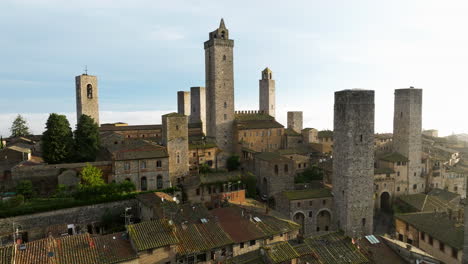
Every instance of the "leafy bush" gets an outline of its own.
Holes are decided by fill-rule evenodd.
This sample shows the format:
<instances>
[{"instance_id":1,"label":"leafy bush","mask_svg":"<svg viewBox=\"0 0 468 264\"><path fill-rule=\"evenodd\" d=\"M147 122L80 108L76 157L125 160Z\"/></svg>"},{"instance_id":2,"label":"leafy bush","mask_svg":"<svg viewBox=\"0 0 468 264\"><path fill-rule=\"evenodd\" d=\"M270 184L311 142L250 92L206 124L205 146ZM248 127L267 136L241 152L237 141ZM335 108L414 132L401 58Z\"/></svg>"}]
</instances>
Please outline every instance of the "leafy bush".
<instances>
[{"instance_id":1,"label":"leafy bush","mask_svg":"<svg viewBox=\"0 0 468 264\"><path fill-rule=\"evenodd\" d=\"M295 183L310 183L310 182L323 180L324 173L323 170L315 165L312 166L306 169L301 173L298 174L295 178Z\"/></svg>"},{"instance_id":2,"label":"leafy bush","mask_svg":"<svg viewBox=\"0 0 468 264\"><path fill-rule=\"evenodd\" d=\"M242 175L241 179L242 183L246 186L246 196L250 198L252 198L256 197L257 193L256 188L256 178L253 174L249 173Z\"/></svg>"},{"instance_id":3,"label":"leafy bush","mask_svg":"<svg viewBox=\"0 0 468 264\"><path fill-rule=\"evenodd\" d=\"M30 199L34 195L33 186L32 182L29 180L21 180L16 187L16 192L21 195L25 197L24 198Z\"/></svg>"},{"instance_id":4,"label":"leafy bush","mask_svg":"<svg viewBox=\"0 0 468 264\"><path fill-rule=\"evenodd\" d=\"M10 208L14 208L19 206L23 204L25 199L25 197L23 195L19 194L14 197L10 198L8 201L8 205Z\"/></svg>"},{"instance_id":5,"label":"leafy bush","mask_svg":"<svg viewBox=\"0 0 468 264\"><path fill-rule=\"evenodd\" d=\"M240 160L239 156L235 155L233 155L227 159L227 166L226 166L229 172L230 171L237 170L239 168L240 164Z\"/></svg>"}]
</instances>

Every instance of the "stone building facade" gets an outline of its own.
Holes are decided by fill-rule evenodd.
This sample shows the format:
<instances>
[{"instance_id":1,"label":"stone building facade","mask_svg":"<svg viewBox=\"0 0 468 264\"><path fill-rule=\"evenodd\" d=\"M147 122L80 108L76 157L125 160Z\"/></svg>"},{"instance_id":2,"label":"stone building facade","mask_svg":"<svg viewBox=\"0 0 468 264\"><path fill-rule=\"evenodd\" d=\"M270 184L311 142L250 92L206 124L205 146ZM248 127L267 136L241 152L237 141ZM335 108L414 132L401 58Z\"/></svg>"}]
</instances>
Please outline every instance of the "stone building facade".
<instances>
[{"instance_id":1,"label":"stone building facade","mask_svg":"<svg viewBox=\"0 0 468 264\"><path fill-rule=\"evenodd\" d=\"M187 91L178 91L177 94L178 109L178 113L183 115L190 116L191 112L191 93Z\"/></svg>"},{"instance_id":2,"label":"stone building facade","mask_svg":"<svg viewBox=\"0 0 468 264\"><path fill-rule=\"evenodd\" d=\"M222 19L219 28L209 34L209 40L204 43L205 53L206 91L207 129L207 136L215 139L218 146L222 151L220 155L221 164L224 164L227 159L233 152L233 143L234 103L234 75L233 54L234 40L229 39L229 32Z\"/></svg>"},{"instance_id":3,"label":"stone building facade","mask_svg":"<svg viewBox=\"0 0 468 264\"><path fill-rule=\"evenodd\" d=\"M99 125L100 124L99 119L98 89L97 77L91 75L83 74L75 77L76 90L76 94L77 120L84 114L89 116L93 118L95 122Z\"/></svg>"},{"instance_id":4,"label":"stone building facade","mask_svg":"<svg viewBox=\"0 0 468 264\"><path fill-rule=\"evenodd\" d=\"M306 128L301 131L301 132L304 144L315 143L319 143L318 134L318 130L314 128Z\"/></svg>"},{"instance_id":5,"label":"stone building facade","mask_svg":"<svg viewBox=\"0 0 468 264\"><path fill-rule=\"evenodd\" d=\"M335 92L334 123L333 180L333 189L336 219L337 226L343 230L345 234L351 237L357 237L373 233L373 210L374 204L372 191L374 187L374 163L374 91L368 90L345 90L343 91Z\"/></svg>"},{"instance_id":6,"label":"stone building facade","mask_svg":"<svg viewBox=\"0 0 468 264\"><path fill-rule=\"evenodd\" d=\"M255 155L254 166L254 173L257 178L257 187L262 197L271 197L285 190L290 190L294 189L294 178L296 173L294 160L282 156L276 153L270 152L263 152Z\"/></svg>"},{"instance_id":7,"label":"stone building facade","mask_svg":"<svg viewBox=\"0 0 468 264\"><path fill-rule=\"evenodd\" d=\"M269 68L265 68L262 72L262 78L259 82L259 110L275 118L276 103L275 98L275 82L272 76L272 72Z\"/></svg>"},{"instance_id":8,"label":"stone building facade","mask_svg":"<svg viewBox=\"0 0 468 264\"><path fill-rule=\"evenodd\" d=\"M189 123L201 123L202 125L202 131L206 136L206 92L205 87L191 87L190 94L191 106L191 110L189 118Z\"/></svg>"},{"instance_id":9,"label":"stone building facade","mask_svg":"<svg viewBox=\"0 0 468 264\"><path fill-rule=\"evenodd\" d=\"M422 168L421 164L422 154L422 89L411 88L407 89L395 89L395 97L394 116L393 147L394 151L403 155L408 158L408 184L411 188L408 188L408 194L420 193L425 191L425 180L422 176Z\"/></svg>"},{"instance_id":10,"label":"stone building facade","mask_svg":"<svg viewBox=\"0 0 468 264\"><path fill-rule=\"evenodd\" d=\"M112 171L113 181L117 182L130 181L134 183L137 189L143 191L161 189L170 187L171 185L169 174L169 156L166 148L145 140L135 140L115 145L108 148L112 156Z\"/></svg>"},{"instance_id":11,"label":"stone building facade","mask_svg":"<svg viewBox=\"0 0 468 264\"><path fill-rule=\"evenodd\" d=\"M162 144L166 147L169 154L169 174L171 183L174 185L181 182L188 175L189 169L189 149L188 126L188 118L187 116L175 113L162 115L162 123L163 131Z\"/></svg>"},{"instance_id":12,"label":"stone building facade","mask_svg":"<svg viewBox=\"0 0 468 264\"><path fill-rule=\"evenodd\" d=\"M301 111L288 111L287 114L287 128L293 130L300 135L303 128L303 112Z\"/></svg>"},{"instance_id":13,"label":"stone building facade","mask_svg":"<svg viewBox=\"0 0 468 264\"><path fill-rule=\"evenodd\" d=\"M301 225L301 231L302 235L307 236L320 235L324 233L337 230L333 222L333 197L329 189L323 188L318 189L293 190L282 192L275 197L276 204L275 209L285 215L289 216L290 219Z\"/></svg>"}]
</instances>

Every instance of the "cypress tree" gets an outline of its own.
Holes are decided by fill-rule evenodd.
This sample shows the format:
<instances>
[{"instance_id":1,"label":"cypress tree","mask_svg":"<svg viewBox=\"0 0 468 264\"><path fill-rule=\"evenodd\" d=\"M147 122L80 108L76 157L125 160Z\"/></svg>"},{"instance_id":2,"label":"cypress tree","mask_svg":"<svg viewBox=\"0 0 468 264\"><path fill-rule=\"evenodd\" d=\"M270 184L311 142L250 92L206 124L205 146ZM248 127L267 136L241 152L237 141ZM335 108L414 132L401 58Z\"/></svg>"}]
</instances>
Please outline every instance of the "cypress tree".
<instances>
[{"instance_id":1,"label":"cypress tree","mask_svg":"<svg viewBox=\"0 0 468 264\"><path fill-rule=\"evenodd\" d=\"M42 139L42 145L43 157L46 162L52 164L64 163L72 161L74 144L73 139L73 134L66 116L53 113L49 117L46 124L46 129L43 134Z\"/></svg>"},{"instance_id":2,"label":"cypress tree","mask_svg":"<svg viewBox=\"0 0 468 264\"><path fill-rule=\"evenodd\" d=\"M76 129L74 133L75 139L76 161L81 162L90 162L95 161L99 150L99 129L97 124L94 119L87 115L81 115L78 121Z\"/></svg>"}]
</instances>

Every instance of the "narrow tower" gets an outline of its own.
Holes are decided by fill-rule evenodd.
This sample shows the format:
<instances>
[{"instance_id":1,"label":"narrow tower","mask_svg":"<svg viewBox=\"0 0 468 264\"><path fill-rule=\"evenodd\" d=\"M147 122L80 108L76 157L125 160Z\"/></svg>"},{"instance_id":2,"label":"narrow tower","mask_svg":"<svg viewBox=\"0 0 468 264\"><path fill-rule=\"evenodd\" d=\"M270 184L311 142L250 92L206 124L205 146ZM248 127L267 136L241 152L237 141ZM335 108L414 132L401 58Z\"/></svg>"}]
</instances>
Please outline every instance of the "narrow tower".
<instances>
[{"instance_id":1,"label":"narrow tower","mask_svg":"<svg viewBox=\"0 0 468 264\"><path fill-rule=\"evenodd\" d=\"M191 123L202 123L202 130L205 135L206 135L206 96L205 87L191 87L190 97L191 99L191 111L189 119L190 124Z\"/></svg>"},{"instance_id":2,"label":"narrow tower","mask_svg":"<svg viewBox=\"0 0 468 264\"><path fill-rule=\"evenodd\" d=\"M99 116L98 93L98 87L97 78L98 77L86 74L83 74L75 77L76 90L77 123L82 114L87 115L93 118L95 122L99 125Z\"/></svg>"},{"instance_id":3,"label":"narrow tower","mask_svg":"<svg viewBox=\"0 0 468 264\"><path fill-rule=\"evenodd\" d=\"M422 89L416 89L412 87L408 89L395 89L395 96L393 134L393 150L406 157L408 160L407 169L408 167L407 178L407 186L402 186L407 194L422 193L425 189L425 181L421 174L422 170L421 164L422 142Z\"/></svg>"},{"instance_id":4,"label":"narrow tower","mask_svg":"<svg viewBox=\"0 0 468 264\"><path fill-rule=\"evenodd\" d=\"M275 82L272 78L272 72L269 68L265 68L262 72L262 78L259 82L259 110L275 118L275 111L276 107L275 100Z\"/></svg>"},{"instance_id":5,"label":"narrow tower","mask_svg":"<svg viewBox=\"0 0 468 264\"><path fill-rule=\"evenodd\" d=\"M190 107L191 101L190 96L190 92L186 91L178 91L177 95L178 101L178 113L183 115L190 116Z\"/></svg>"},{"instance_id":6,"label":"narrow tower","mask_svg":"<svg viewBox=\"0 0 468 264\"><path fill-rule=\"evenodd\" d=\"M346 236L355 237L371 234L373 230L373 193L374 153L373 149L374 139L374 91L368 90L343 90L335 93L334 118L334 139L333 162L333 191L337 226L344 231Z\"/></svg>"},{"instance_id":7,"label":"narrow tower","mask_svg":"<svg viewBox=\"0 0 468 264\"><path fill-rule=\"evenodd\" d=\"M468 202L465 198L464 209L464 238L463 249L462 260L462 264L468 264ZM465 184L466 188L465 193L466 191L466 197L468 197L468 178L465 178Z\"/></svg>"},{"instance_id":8,"label":"narrow tower","mask_svg":"<svg viewBox=\"0 0 468 264\"><path fill-rule=\"evenodd\" d=\"M287 128L290 129L291 129L300 134L302 133L303 125L303 112L301 111L288 111L287 114Z\"/></svg>"},{"instance_id":9,"label":"narrow tower","mask_svg":"<svg viewBox=\"0 0 468 264\"><path fill-rule=\"evenodd\" d=\"M171 113L162 116L162 145L166 146L169 157L169 177L173 186L183 181L184 177L188 175L189 169L189 155L188 124L188 117L184 115L176 113Z\"/></svg>"},{"instance_id":10,"label":"narrow tower","mask_svg":"<svg viewBox=\"0 0 468 264\"><path fill-rule=\"evenodd\" d=\"M220 164L222 167L227 157L231 155L233 151L233 132L234 110L234 90L233 67L233 53L234 41L229 38L229 32L224 23L222 18L219 28L209 34L209 40L204 43L205 55L206 87L207 136L215 139L218 146L221 150L221 154L219 158Z\"/></svg>"}]
</instances>

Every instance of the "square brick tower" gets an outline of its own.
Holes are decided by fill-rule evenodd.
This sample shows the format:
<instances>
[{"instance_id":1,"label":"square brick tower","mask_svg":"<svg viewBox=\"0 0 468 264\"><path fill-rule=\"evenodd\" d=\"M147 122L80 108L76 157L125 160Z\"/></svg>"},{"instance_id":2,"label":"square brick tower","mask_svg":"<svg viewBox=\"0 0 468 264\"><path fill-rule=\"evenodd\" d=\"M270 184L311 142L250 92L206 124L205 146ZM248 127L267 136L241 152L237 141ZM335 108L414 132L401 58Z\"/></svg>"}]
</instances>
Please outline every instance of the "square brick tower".
<instances>
[{"instance_id":1,"label":"square brick tower","mask_svg":"<svg viewBox=\"0 0 468 264\"><path fill-rule=\"evenodd\" d=\"M421 176L422 170L421 160L422 156L422 89L411 88L407 89L396 89L395 92L394 118L393 129L393 150L404 156L408 159L408 173L407 186L402 186L408 195L409 194L420 193L425 191L425 178Z\"/></svg>"},{"instance_id":2,"label":"square brick tower","mask_svg":"<svg viewBox=\"0 0 468 264\"><path fill-rule=\"evenodd\" d=\"M334 139L333 162L333 190L335 210L334 209L336 225L344 231L347 236L354 237L360 237L373 233L373 209L374 203L373 199L374 155L374 91L368 90L354 90L335 91L334 120Z\"/></svg>"},{"instance_id":3,"label":"square brick tower","mask_svg":"<svg viewBox=\"0 0 468 264\"><path fill-rule=\"evenodd\" d=\"M190 92L186 91L178 91L177 94L178 109L178 113L181 114L188 116L190 116L190 107L191 101L190 97Z\"/></svg>"},{"instance_id":4,"label":"square brick tower","mask_svg":"<svg viewBox=\"0 0 468 264\"><path fill-rule=\"evenodd\" d=\"M190 95L191 103L191 111L189 119L189 123L197 123L201 122L202 124L202 130L205 135L206 135L206 92L205 87L191 87Z\"/></svg>"},{"instance_id":5,"label":"square brick tower","mask_svg":"<svg viewBox=\"0 0 468 264\"><path fill-rule=\"evenodd\" d=\"M272 78L272 72L269 68L265 68L262 72L262 78L259 82L259 110L275 118L275 111L276 107L275 100L275 82Z\"/></svg>"},{"instance_id":6,"label":"square brick tower","mask_svg":"<svg viewBox=\"0 0 468 264\"><path fill-rule=\"evenodd\" d=\"M97 77L91 75L83 74L75 77L76 91L77 123L82 114L88 115L93 118L99 126L99 115L98 92L98 88Z\"/></svg>"},{"instance_id":7,"label":"square brick tower","mask_svg":"<svg viewBox=\"0 0 468 264\"><path fill-rule=\"evenodd\" d=\"M189 172L189 151L188 128L188 117L184 115L176 113L171 113L162 116L162 143L167 149L169 157L169 177L173 186L183 181L183 178L187 176Z\"/></svg>"},{"instance_id":8,"label":"square brick tower","mask_svg":"<svg viewBox=\"0 0 468 264\"><path fill-rule=\"evenodd\" d=\"M234 112L234 84L233 61L233 54L234 40L229 39L229 32L224 23L222 18L219 28L209 34L209 40L204 43L205 55L206 88L207 136L215 139L218 146L221 151L219 158L219 164L225 164L226 159L233 153L233 134Z\"/></svg>"},{"instance_id":9,"label":"square brick tower","mask_svg":"<svg viewBox=\"0 0 468 264\"><path fill-rule=\"evenodd\" d=\"M291 129L300 134L303 128L303 112L301 111L288 111L287 114L287 128L290 129Z\"/></svg>"}]
</instances>

